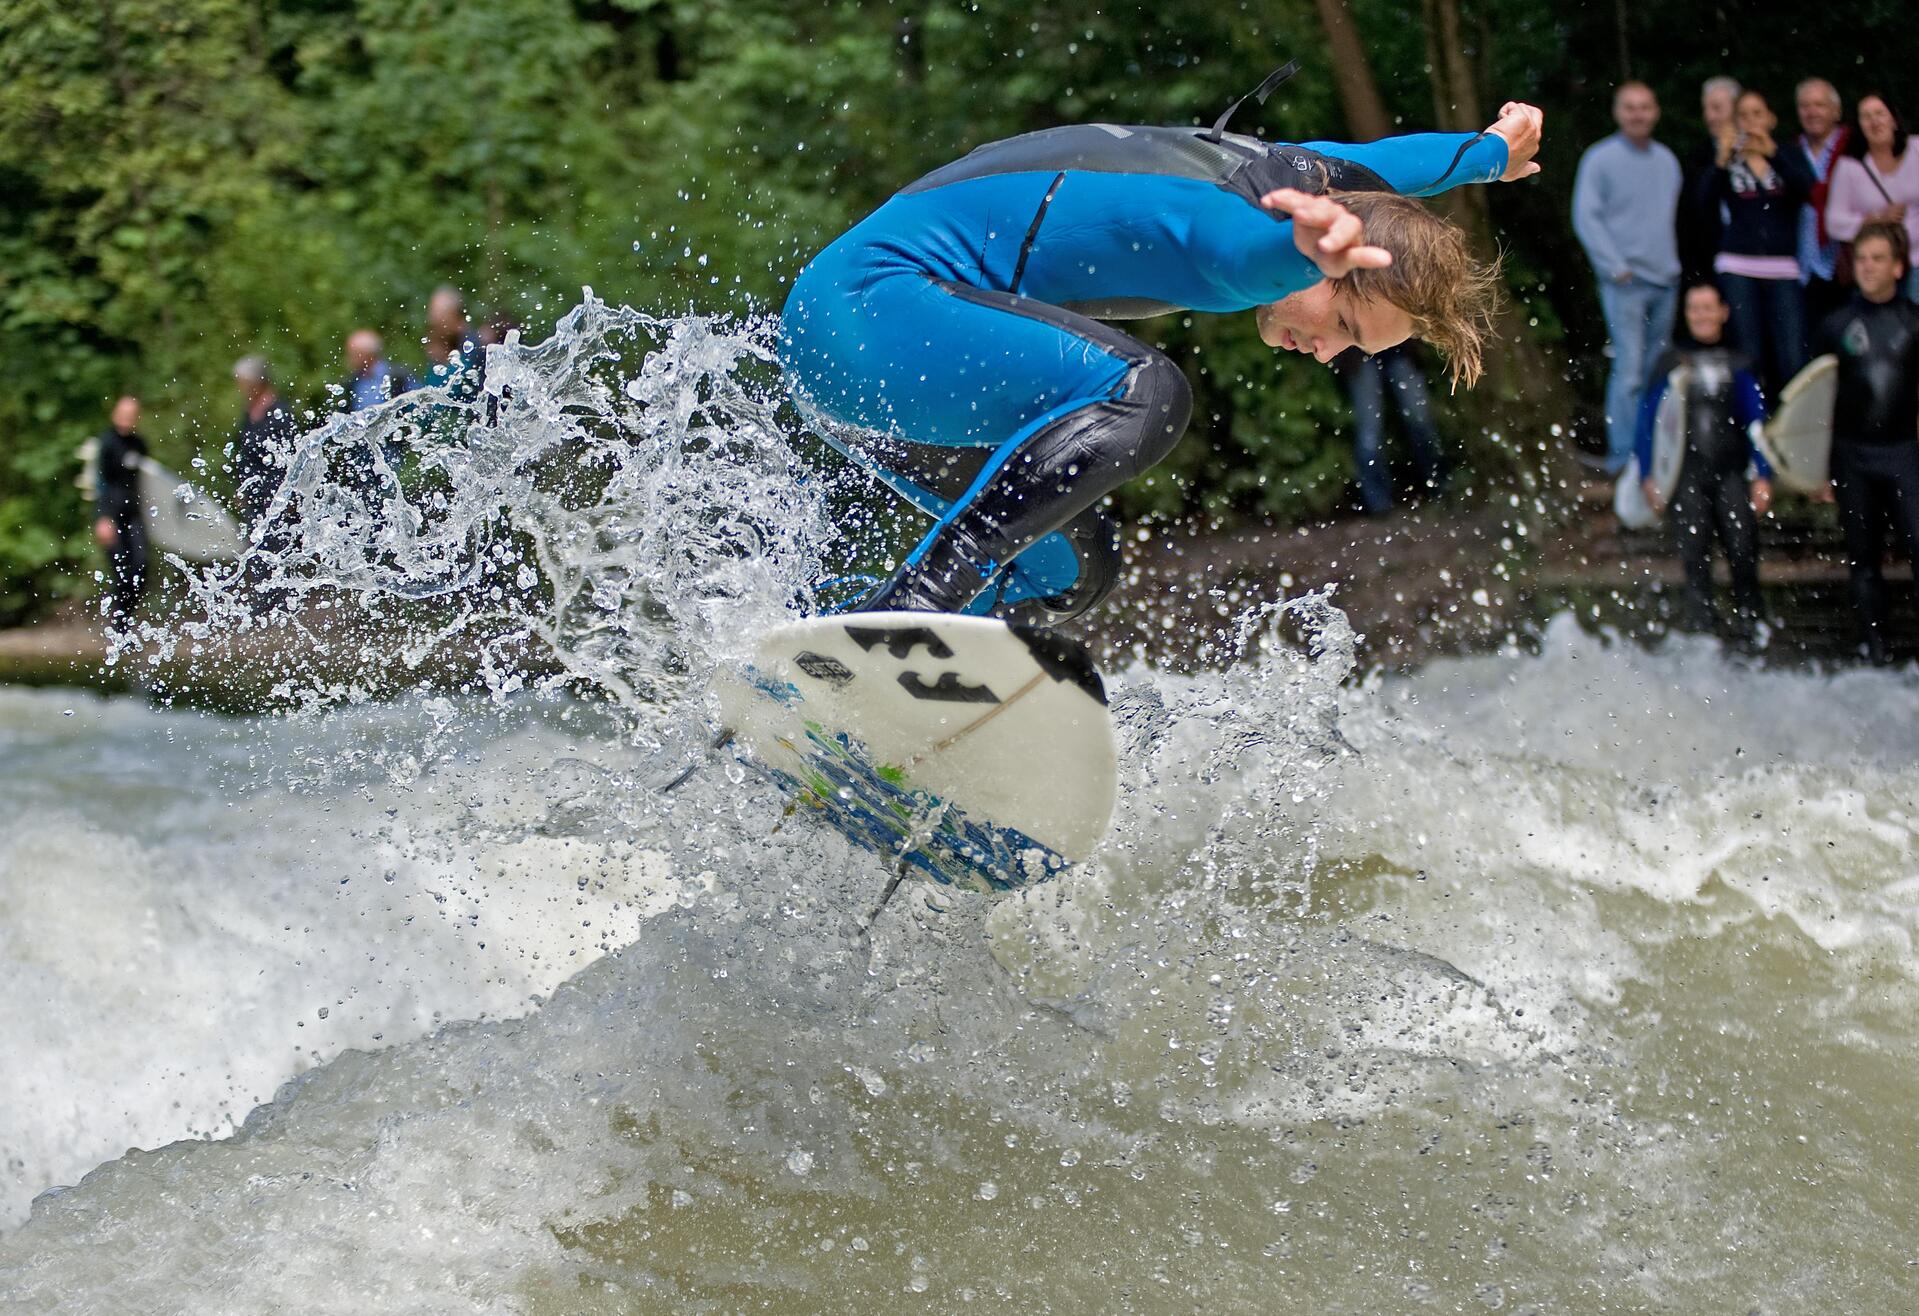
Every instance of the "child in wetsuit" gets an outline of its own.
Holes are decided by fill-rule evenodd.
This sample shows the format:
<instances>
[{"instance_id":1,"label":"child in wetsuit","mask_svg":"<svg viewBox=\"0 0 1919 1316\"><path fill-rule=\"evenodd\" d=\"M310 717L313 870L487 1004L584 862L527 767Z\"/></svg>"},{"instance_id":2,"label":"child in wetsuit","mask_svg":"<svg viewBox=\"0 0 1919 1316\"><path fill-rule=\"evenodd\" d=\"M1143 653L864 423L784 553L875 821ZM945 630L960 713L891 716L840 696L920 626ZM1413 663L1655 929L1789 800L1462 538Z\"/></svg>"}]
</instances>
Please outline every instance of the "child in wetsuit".
<instances>
[{"instance_id":1,"label":"child in wetsuit","mask_svg":"<svg viewBox=\"0 0 1919 1316\"><path fill-rule=\"evenodd\" d=\"M1641 471L1652 471L1655 423L1661 402L1670 390L1684 390L1686 451L1668 517L1685 572L1683 625L1690 629L1717 630L1720 620L1714 596L1710 549L1716 534L1729 562L1737 632L1750 639L1761 617L1756 521L1770 507L1772 470L1751 439L1751 427L1766 418L1766 406L1752 360L1723 342L1730 310L1715 286L1702 283L1687 290L1683 313L1691 343L1671 347L1657 365L1638 418L1636 444ZM1653 479L1644 482L1648 501L1658 510L1662 500Z\"/></svg>"},{"instance_id":2,"label":"child in wetsuit","mask_svg":"<svg viewBox=\"0 0 1919 1316\"><path fill-rule=\"evenodd\" d=\"M1852 598L1869 660L1880 664L1888 660L1885 593L1881 569L1886 519L1896 519L1914 550L1919 553L1919 308L1898 294L1910 260L1907 235L1902 224L1877 222L1863 226L1853 244L1853 267L1856 290L1851 303L1824 319L1815 340L1815 353L1838 357L1838 383L1833 414L1832 477L1846 542Z\"/></svg>"}]
</instances>

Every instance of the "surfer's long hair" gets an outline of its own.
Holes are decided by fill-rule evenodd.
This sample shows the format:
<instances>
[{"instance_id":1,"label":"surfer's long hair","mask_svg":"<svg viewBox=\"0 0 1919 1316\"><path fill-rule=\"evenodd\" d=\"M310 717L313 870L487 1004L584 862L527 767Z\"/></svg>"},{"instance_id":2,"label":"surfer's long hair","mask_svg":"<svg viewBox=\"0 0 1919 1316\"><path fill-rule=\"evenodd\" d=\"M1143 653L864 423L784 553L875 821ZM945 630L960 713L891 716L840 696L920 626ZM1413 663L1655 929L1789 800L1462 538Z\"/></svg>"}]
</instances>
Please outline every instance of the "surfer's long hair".
<instances>
[{"instance_id":1,"label":"surfer's long hair","mask_svg":"<svg viewBox=\"0 0 1919 1316\"><path fill-rule=\"evenodd\" d=\"M1482 375L1486 341L1492 332L1498 305L1499 259L1487 262L1474 258L1463 229L1413 199L1389 192L1334 192L1332 196L1365 224L1365 242L1391 251L1393 263L1384 269L1356 268L1337 281L1360 299L1386 302L1409 313L1417 336L1433 344L1445 358L1453 387L1475 385Z\"/></svg>"}]
</instances>

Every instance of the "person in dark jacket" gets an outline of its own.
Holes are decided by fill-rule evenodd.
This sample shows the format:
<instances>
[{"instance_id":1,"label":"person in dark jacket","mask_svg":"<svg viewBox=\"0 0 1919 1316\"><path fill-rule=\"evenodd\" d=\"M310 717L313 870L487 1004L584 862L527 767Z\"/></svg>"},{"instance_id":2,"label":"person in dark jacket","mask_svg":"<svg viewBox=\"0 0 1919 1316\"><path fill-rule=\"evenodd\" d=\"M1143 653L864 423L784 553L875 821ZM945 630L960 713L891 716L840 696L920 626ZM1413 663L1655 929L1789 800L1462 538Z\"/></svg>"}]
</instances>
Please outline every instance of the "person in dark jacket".
<instances>
[{"instance_id":1,"label":"person in dark jacket","mask_svg":"<svg viewBox=\"0 0 1919 1316\"><path fill-rule=\"evenodd\" d=\"M234 366L234 377L244 405L230 448L231 469L236 488L236 504L245 532L257 550L247 558L247 579L254 592L251 606L257 614L272 611L286 601L285 591L268 588L265 583L272 569L267 559L284 551L287 543L283 532L263 523L281 483L293 440L300 433L296 420L274 389L266 360L256 355L243 358Z\"/></svg>"},{"instance_id":2,"label":"person in dark jacket","mask_svg":"<svg viewBox=\"0 0 1919 1316\"><path fill-rule=\"evenodd\" d=\"M1804 302L1798 251L1800 209L1812 192L1813 179L1804 155L1796 149L1781 150L1774 137L1778 121L1759 92L1748 90L1739 97L1733 121L1719 138L1714 167L1702 180L1708 202L1723 205L1726 221L1713 267L1731 314L1731 342L1759 363L1765 385L1775 395L1805 362Z\"/></svg>"},{"instance_id":3,"label":"person in dark jacket","mask_svg":"<svg viewBox=\"0 0 1919 1316\"><path fill-rule=\"evenodd\" d=\"M1743 87L1731 76L1719 75L1706 79L1701 88L1701 113L1706 135L1683 160L1685 185L1677 220L1677 235L1682 268L1681 288L1689 288L1703 282L1716 282L1713 266L1723 232L1722 206L1710 181L1716 168L1719 144L1733 124L1735 106Z\"/></svg>"},{"instance_id":4,"label":"person in dark jacket","mask_svg":"<svg viewBox=\"0 0 1919 1316\"><path fill-rule=\"evenodd\" d=\"M141 409L138 399L128 394L118 399L110 415L111 425L97 438L95 494L97 511L94 532L107 557L107 615L112 626L122 629L132 621L148 583L150 555L146 526L140 502L140 463L149 450L137 430Z\"/></svg>"},{"instance_id":5,"label":"person in dark jacket","mask_svg":"<svg viewBox=\"0 0 1919 1316\"><path fill-rule=\"evenodd\" d=\"M1737 632L1750 639L1763 613L1759 586L1756 515L1763 515L1772 504L1771 467L1751 439L1751 427L1766 418L1766 404L1750 358L1723 342L1729 311L1716 287L1701 283L1686 290L1684 316L1689 342L1675 344L1658 362L1638 418L1636 447L1641 471L1652 471L1655 426L1660 406L1671 390L1683 391L1686 451L1668 518L1685 571L1684 625L1689 629L1718 630L1720 620L1714 597L1710 550L1716 536L1729 562ZM1657 510L1662 500L1654 480L1645 480L1646 498Z\"/></svg>"},{"instance_id":6,"label":"person in dark jacket","mask_svg":"<svg viewBox=\"0 0 1919 1316\"><path fill-rule=\"evenodd\" d=\"M1890 658L1886 637L1887 612L1882 572L1885 521L1895 519L1912 549L1919 550L1919 307L1898 294L1911 258L1903 225L1879 221L1862 227L1852 249L1856 293L1850 303L1821 322L1814 351L1838 357L1838 385L1834 404L1831 472L1846 543L1852 599L1868 659L1882 663Z\"/></svg>"},{"instance_id":7,"label":"person in dark jacket","mask_svg":"<svg viewBox=\"0 0 1919 1316\"><path fill-rule=\"evenodd\" d=\"M237 362L232 373L243 400L243 409L231 446L231 467L235 483L237 506L249 532L260 522L278 489L290 441L298 434L298 425L272 384L265 358L253 354Z\"/></svg>"}]
</instances>

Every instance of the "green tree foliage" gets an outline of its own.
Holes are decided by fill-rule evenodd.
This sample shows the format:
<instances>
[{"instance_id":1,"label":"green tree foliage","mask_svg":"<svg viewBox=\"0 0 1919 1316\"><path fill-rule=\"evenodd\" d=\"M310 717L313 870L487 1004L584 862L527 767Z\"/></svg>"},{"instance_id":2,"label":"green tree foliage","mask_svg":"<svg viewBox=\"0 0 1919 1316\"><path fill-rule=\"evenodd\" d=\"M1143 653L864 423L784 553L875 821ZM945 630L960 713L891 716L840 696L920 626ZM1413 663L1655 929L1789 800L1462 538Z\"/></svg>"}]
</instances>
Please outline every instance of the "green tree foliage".
<instances>
[{"instance_id":1,"label":"green tree foliage","mask_svg":"<svg viewBox=\"0 0 1919 1316\"><path fill-rule=\"evenodd\" d=\"M1307 71L1264 108L1248 106L1235 126L1293 139L1339 134L1338 108L1310 3L1053 7L1019 0L391 0L14 0L0 8L0 620L86 587L94 566L71 455L121 389L142 395L159 457L178 468L203 455L215 470L238 404L227 372L237 355L262 350L302 406L324 406L346 332L371 324L412 364L426 296L443 281L538 328L574 303L581 285L647 308L772 311L805 258L905 182L983 141L1064 121L1204 122L1288 55L1303 55ZM1583 268L1562 218L1577 148L1601 133L1619 33L1670 67L1654 84L1682 109L1698 77L1726 66L1787 97L1798 66L1857 82L1849 26L1877 11L1888 28L1905 22L1891 0L1851 0L1769 30L1742 7L1582 7L1463 0L1486 95L1541 99L1554 124L1544 185L1499 196L1494 209L1541 337L1593 320ZM1186 365L1197 385L1195 430L1173 459L1125 495L1132 514L1303 517L1334 507L1348 480L1343 408L1332 376L1261 348L1243 320L1173 316L1136 327ZM1387 100L1409 129L1432 121L1419 9L1382 0L1352 2Z\"/></svg>"}]
</instances>

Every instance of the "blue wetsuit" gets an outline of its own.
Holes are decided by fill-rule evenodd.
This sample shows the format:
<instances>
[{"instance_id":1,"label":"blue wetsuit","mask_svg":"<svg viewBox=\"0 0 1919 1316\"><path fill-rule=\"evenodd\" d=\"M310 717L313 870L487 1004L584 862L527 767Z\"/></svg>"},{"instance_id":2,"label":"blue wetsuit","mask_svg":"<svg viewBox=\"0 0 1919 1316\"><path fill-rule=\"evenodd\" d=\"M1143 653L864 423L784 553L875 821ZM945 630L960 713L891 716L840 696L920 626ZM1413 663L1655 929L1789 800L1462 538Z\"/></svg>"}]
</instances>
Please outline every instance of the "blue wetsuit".
<instances>
[{"instance_id":1,"label":"blue wetsuit","mask_svg":"<svg viewBox=\"0 0 1919 1316\"><path fill-rule=\"evenodd\" d=\"M1390 190L1419 197L1501 176L1508 160L1504 140L1492 134L1420 134L1361 144L1270 145L1253 138L1189 128L1088 124L1057 128L986 145L904 189L818 255L798 276L783 311L783 360L794 389L832 442L938 521L891 582L861 607L984 612L1057 622L1086 611L1112 587L1118 551L1111 526L1093 509L1102 496L1163 458L1186 428L1191 386L1164 355L1099 321L1185 310L1245 311L1311 286L1324 276L1294 245L1291 221L1257 205L1268 190Z\"/></svg>"}]
</instances>

